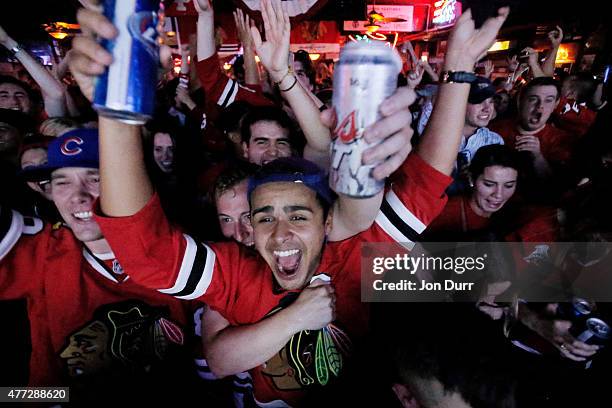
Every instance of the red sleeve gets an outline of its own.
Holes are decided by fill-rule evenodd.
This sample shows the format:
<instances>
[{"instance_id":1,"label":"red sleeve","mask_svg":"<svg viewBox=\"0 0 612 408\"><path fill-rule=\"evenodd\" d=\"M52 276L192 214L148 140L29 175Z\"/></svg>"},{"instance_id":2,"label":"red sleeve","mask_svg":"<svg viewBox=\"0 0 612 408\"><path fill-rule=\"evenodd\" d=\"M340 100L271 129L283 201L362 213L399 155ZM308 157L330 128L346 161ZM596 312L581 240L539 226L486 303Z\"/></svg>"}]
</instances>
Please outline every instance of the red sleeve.
<instances>
[{"instance_id":1,"label":"red sleeve","mask_svg":"<svg viewBox=\"0 0 612 408\"><path fill-rule=\"evenodd\" d=\"M393 240L399 242L412 242L417 241L420 235L431 222L443 209L447 200L445 190L451 182L452 178L436 170L427 163L416 153L412 153L392 178L391 188L385 193L381 209L376 218L375 225L387 234L386 240Z\"/></svg>"},{"instance_id":2,"label":"red sleeve","mask_svg":"<svg viewBox=\"0 0 612 408\"><path fill-rule=\"evenodd\" d=\"M260 90L248 88L240 85L235 81L222 73L219 66L219 60L217 52L210 57L197 62L196 66L198 77L201 82L206 94L207 98L215 103L223 109L236 101L245 101L255 106L263 106L272 105L272 102L262 94Z\"/></svg>"},{"instance_id":3,"label":"red sleeve","mask_svg":"<svg viewBox=\"0 0 612 408\"><path fill-rule=\"evenodd\" d=\"M29 227L22 216L17 212L9 209L0 207L0 300L25 298L33 292L35 285L40 284L41 280L38 274L41 269L36 267L37 261L44 252L44 246L46 241L38 237L28 237L23 235L29 229L33 229L32 233L40 232L42 225L34 231L33 227Z\"/></svg>"},{"instance_id":4,"label":"red sleeve","mask_svg":"<svg viewBox=\"0 0 612 408\"><path fill-rule=\"evenodd\" d=\"M139 212L129 217L106 217L96 214L96 220L99 224L114 253L128 275L141 285L178 298L187 300L198 299L219 310L225 310L228 302L236 292L242 260L238 246L232 243L211 245L198 242L170 225L165 216L161 207L158 196L154 195L147 205Z\"/></svg>"},{"instance_id":5,"label":"red sleeve","mask_svg":"<svg viewBox=\"0 0 612 408\"><path fill-rule=\"evenodd\" d=\"M462 231L461 220L461 204L462 196L455 196L450 198L439 216L432 222L428 228L428 232L453 232Z\"/></svg>"}]
</instances>

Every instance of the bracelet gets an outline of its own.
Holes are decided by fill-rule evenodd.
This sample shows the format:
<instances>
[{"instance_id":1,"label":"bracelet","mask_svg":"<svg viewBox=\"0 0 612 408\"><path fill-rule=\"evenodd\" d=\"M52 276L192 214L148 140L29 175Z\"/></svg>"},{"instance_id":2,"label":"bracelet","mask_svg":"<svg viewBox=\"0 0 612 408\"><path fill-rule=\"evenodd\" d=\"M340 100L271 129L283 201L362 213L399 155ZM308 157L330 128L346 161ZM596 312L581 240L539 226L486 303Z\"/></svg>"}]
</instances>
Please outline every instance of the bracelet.
<instances>
[{"instance_id":1,"label":"bracelet","mask_svg":"<svg viewBox=\"0 0 612 408\"><path fill-rule=\"evenodd\" d=\"M12 53L13 57L14 56L18 53L23 50L22 46L18 43L15 43L17 44L8 50Z\"/></svg>"},{"instance_id":2,"label":"bracelet","mask_svg":"<svg viewBox=\"0 0 612 408\"><path fill-rule=\"evenodd\" d=\"M295 86L298 81L297 77L294 77L295 80L294 80L293 84L286 89L280 89L280 87L279 86L279 91L282 92L287 92L289 91Z\"/></svg>"},{"instance_id":3,"label":"bracelet","mask_svg":"<svg viewBox=\"0 0 612 408\"><path fill-rule=\"evenodd\" d=\"M477 80L477 76L474 73L465 71L444 71L440 73L440 78L439 82L442 84L449 83L473 83Z\"/></svg>"},{"instance_id":4,"label":"bracelet","mask_svg":"<svg viewBox=\"0 0 612 408\"><path fill-rule=\"evenodd\" d=\"M293 71L291 67L288 67L288 69L286 73L279 81L275 82L274 82L276 86L280 85L283 81L289 74L293 73Z\"/></svg>"}]
</instances>

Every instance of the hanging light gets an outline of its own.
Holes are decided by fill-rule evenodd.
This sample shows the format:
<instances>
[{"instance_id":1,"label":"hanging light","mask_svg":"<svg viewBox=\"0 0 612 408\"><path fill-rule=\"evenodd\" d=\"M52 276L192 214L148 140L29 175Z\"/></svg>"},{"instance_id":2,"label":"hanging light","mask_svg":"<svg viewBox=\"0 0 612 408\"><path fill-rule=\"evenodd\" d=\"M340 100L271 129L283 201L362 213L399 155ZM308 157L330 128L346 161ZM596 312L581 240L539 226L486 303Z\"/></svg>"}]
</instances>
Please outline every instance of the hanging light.
<instances>
[{"instance_id":1,"label":"hanging light","mask_svg":"<svg viewBox=\"0 0 612 408\"><path fill-rule=\"evenodd\" d=\"M42 25L45 31L53 38L57 40L62 40L68 37L73 36L81 30L79 24L74 24L63 22L53 22Z\"/></svg>"}]
</instances>

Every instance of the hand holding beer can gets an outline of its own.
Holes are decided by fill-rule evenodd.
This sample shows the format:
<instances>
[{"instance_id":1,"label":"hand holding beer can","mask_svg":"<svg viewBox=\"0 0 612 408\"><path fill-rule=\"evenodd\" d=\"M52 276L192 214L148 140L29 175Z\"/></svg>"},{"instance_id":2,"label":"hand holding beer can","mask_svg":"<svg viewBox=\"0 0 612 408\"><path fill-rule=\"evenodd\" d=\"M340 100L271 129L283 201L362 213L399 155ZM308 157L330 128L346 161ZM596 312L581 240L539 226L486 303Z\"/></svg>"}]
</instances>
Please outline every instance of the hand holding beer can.
<instances>
[{"instance_id":1,"label":"hand holding beer can","mask_svg":"<svg viewBox=\"0 0 612 408\"><path fill-rule=\"evenodd\" d=\"M104 15L116 26L119 33L114 40L102 40L101 45L113 55L113 63L97 78L95 86L93 105L100 115L117 119L130 124L143 124L152 116L154 109L159 60L159 51L157 27L160 4L160 0L104 0Z\"/></svg>"},{"instance_id":2,"label":"hand holding beer can","mask_svg":"<svg viewBox=\"0 0 612 408\"><path fill-rule=\"evenodd\" d=\"M362 155L365 150L373 145L366 142L363 137L364 130L382 118L378 108L382 102L394 93L397 87L397 77L401 70L401 59L396 51L379 42L351 42L344 47L334 70L333 104L338 120L338 125L334 131L331 149L330 187L336 192L357 198L365 198L374 196L384 188L384 180L376 180L371 173L378 164L362 165Z\"/></svg>"}]
</instances>

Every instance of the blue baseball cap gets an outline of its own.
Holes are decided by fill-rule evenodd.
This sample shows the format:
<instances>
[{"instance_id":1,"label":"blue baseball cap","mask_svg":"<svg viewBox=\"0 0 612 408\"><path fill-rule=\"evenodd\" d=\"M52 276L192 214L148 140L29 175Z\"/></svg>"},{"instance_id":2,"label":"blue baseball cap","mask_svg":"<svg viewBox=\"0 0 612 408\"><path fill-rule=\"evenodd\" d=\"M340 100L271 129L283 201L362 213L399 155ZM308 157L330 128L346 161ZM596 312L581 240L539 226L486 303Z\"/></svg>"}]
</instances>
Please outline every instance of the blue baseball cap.
<instances>
[{"instance_id":1,"label":"blue baseball cap","mask_svg":"<svg viewBox=\"0 0 612 408\"><path fill-rule=\"evenodd\" d=\"M489 79L481 76L477 76L474 82L472 82L470 86L470 90L468 99L468 103L473 104L479 104L483 102L487 99L493 97L496 93L496 88Z\"/></svg>"},{"instance_id":2,"label":"blue baseball cap","mask_svg":"<svg viewBox=\"0 0 612 408\"><path fill-rule=\"evenodd\" d=\"M98 129L72 129L53 140L48 146L48 156L47 163L37 166L26 168L20 173L26 181L40 181L49 179L52 172L60 168L72 167L99 168L98 137Z\"/></svg>"},{"instance_id":3,"label":"blue baseball cap","mask_svg":"<svg viewBox=\"0 0 612 408\"><path fill-rule=\"evenodd\" d=\"M265 184L276 182L287 182L302 183L313 191L318 195L330 206L334 200L334 192L330 189L327 176L317 165L305 159L294 157L283 157L265 164L255 175L249 178L248 191L248 198L251 199L252 192L258 187Z\"/></svg>"}]
</instances>

